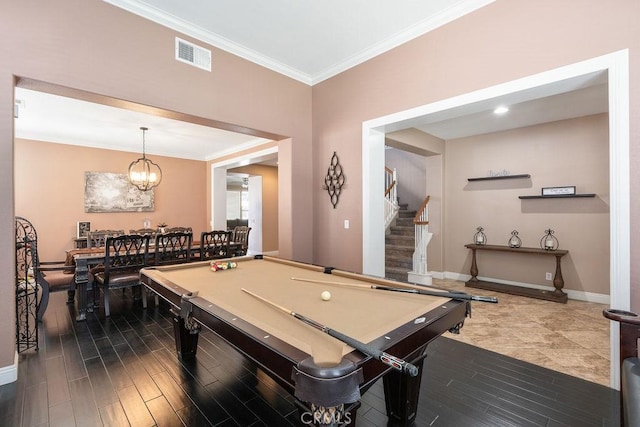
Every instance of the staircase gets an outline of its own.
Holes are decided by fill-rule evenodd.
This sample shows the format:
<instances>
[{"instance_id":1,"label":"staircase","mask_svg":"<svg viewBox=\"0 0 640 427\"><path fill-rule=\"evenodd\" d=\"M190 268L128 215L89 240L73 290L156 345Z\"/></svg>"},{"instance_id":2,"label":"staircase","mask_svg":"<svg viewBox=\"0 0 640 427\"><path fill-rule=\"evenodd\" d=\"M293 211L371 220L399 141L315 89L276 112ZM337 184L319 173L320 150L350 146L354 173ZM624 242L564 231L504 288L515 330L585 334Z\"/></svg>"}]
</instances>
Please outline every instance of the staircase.
<instances>
[{"instance_id":1,"label":"staircase","mask_svg":"<svg viewBox=\"0 0 640 427\"><path fill-rule=\"evenodd\" d=\"M413 261L412 257L415 249L415 228L413 222L416 212L407 210L407 204L400 204L397 218L396 219L396 224L391 226L385 240L385 278L404 282L408 282L408 272L412 270L413 266Z\"/></svg>"}]
</instances>

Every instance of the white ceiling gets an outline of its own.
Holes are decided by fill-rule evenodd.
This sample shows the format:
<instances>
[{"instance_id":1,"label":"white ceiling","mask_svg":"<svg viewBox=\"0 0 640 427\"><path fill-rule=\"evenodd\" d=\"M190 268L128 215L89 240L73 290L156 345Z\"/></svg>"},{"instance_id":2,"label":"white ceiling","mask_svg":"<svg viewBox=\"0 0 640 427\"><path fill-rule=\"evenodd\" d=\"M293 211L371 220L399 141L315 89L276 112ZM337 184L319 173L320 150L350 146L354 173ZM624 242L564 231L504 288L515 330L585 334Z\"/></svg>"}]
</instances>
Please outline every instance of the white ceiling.
<instances>
[{"instance_id":1,"label":"white ceiling","mask_svg":"<svg viewBox=\"0 0 640 427\"><path fill-rule=\"evenodd\" d=\"M142 152L142 126L149 128L145 137L147 154L196 160L208 160L229 153L264 143L267 139L228 131L136 111L104 105L17 87L15 97L18 103L18 116L15 120L15 134L19 138L131 152Z\"/></svg>"},{"instance_id":2,"label":"white ceiling","mask_svg":"<svg viewBox=\"0 0 640 427\"><path fill-rule=\"evenodd\" d=\"M424 117L418 118L406 123L398 123L397 126L402 128L413 127L444 140L452 139L501 131L608 112L608 96L607 73L597 72L526 90L513 92L503 96L446 110ZM508 112L498 115L493 112L499 106L508 107Z\"/></svg>"},{"instance_id":3,"label":"white ceiling","mask_svg":"<svg viewBox=\"0 0 640 427\"><path fill-rule=\"evenodd\" d=\"M494 0L401 0L393 2L386 0L323 0L321 4L302 0L251 0L222 2L205 0L103 0L110 3L296 79L312 84L318 82L487 4ZM150 128L146 135L146 150L148 154L199 160L206 160L263 143L266 139L125 109L59 96L18 87L16 93L18 116L15 127L16 137L140 153L142 146L141 125ZM398 123L398 128L414 127L443 139L448 139L508 129L607 111L606 75L595 75L581 81L569 81L533 91L511 94L502 98L450 110L406 123ZM510 105L511 111L506 115L497 118L491 112L497 104ZM212 73L216 67L214 55Z\"/></svg>"}]
</instances>

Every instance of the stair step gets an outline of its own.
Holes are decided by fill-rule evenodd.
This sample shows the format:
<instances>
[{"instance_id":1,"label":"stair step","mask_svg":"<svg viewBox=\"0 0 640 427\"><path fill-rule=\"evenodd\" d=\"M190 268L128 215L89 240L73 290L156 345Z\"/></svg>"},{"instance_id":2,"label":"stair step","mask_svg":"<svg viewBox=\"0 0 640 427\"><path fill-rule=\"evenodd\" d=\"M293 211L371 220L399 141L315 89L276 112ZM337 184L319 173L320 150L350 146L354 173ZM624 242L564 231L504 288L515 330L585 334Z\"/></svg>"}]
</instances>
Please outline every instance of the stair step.
<instances>
[{"instance_id":1,"label":"stair step","mask_svg":"<svg viewBox=\"0 0 640 427\"><path fill-rule=\"evenodd\" d=\"M409 227L414 227L413 221L413 217L409 218L396 218L395 223L396 226Z\"/></svg>"},{"instance_id":2,"label":"stair step","mask_svg":"<svg viewBox=\"0 0 640 427\"><path fill-rule=\"evenodd\" d=\"M411 256L387 255L385 261L385 267L388 268L392 267L395 268L400 268L412 270L413 266L413 260Z\"/></svg>"},{"instance_id":3,"label":"stair step","mask_svg":"<svg viewBox=\"0 0 640 427\"><path fill-rule=\"evenodd\" d=\"M411 258L413 255L414 247L393 245L385 245L385 252L386 256L407 257Z\"/></svg>"},{"instance_id":4,"label":"stair step","mask_svg":"<svg viewBox=\"0 0 640 427\"><path fill-rule=\"evenodd\" d=\"M389 228L389 234L386 235L385 242L385 277L389 279L408 283L408 272L413 270L413 255L415 248L415 228L413 221L417 211L411 211L407 209L407 204L399 204L400 209L395 220L395 224Z\"/></svg>"},{"instance_id":5,"label":"stair step","mask_svg":"<svg viewBox=\"0 0 640 427\"><path fill-rule=\"evenodd\" d=\"M413 270L413 253L415 250L415 226L412 222L418 212L408 209L407 203L400 203L397 217L393 226L389 227L389 233L385 238L385 276L389 279L408 283L409 279L408 273Z\"/></svg>"},{"instance_id":6,"label":"stair step","mask_svg":"<svg viewBox=\"0 0 640 427\"><path fill-rule=\"evenodd\" d=\"M408 236L404 235L394 235L390 234L385 236L385 243L395 245L402 246L406 246L415 247L415 237L412 235Z\"/></svg>"},{"instance_id":7,"label":"stair step","mask_svg":"<svg viewBox=\"0 0 640 427\"><path fill-rule=\"evenodd\" d=\"M398 216L400 218L414 218L417 212L416 211L400 210L399 209Z\"/></svg>"},{"instance_id":8,"label":"stair step","mask_svg":"<svg viewBox=\"0 0 640 427\"><path fill-rule=\"evenodd\" d=\"M408 282L408 273L410 270L398 268L386 268L385 271L385 277L388 279L405 282Z\"/></svg>"},{"instance_id":9,"label":"stair step","mask_svg":"<svg viewBox=\"0 0 640 427\"><path fill-rule=\"evenodd\" d=\"M391 235L416 236L415 235L415 227L413 226L396 225L389 228Z\"/></svg>"}]
</instances>

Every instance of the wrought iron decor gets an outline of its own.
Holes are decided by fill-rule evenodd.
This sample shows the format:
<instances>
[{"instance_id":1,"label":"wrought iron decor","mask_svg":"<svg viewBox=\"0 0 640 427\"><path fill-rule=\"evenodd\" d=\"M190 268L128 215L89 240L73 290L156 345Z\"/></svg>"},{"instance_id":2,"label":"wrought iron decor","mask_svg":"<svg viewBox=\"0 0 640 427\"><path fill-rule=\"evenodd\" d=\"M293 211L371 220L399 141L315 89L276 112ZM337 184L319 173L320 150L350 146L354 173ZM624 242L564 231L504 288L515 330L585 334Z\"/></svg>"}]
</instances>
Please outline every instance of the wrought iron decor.
<instances>
[{"instance_id":1,"label":"wrought iron decor","mask_svg":"<svg viewBox=\"0 0 640 427\"><path fill-rule=\"evenodd\" d=\"M522 242L519 236L518 235L518 231L514 229L511 233L511 237L508 241L508 246L512 248L520 248L522 244Z\"/></svg>"},{"instance_id":2,"label":"wrought iron decor","mask_svg":"<svg viewBox=\"0 0 640 427\"><path fill-rule=\"evenodd\" d=\"M559 241L554 234L554 230L550 229L546 229L544 234L540 241L540 247L545 250L552 251L558 249L559 245Z\"/></svg>"},{"instance_id":3,"label":"wrought iron decor","mask_svg":"<svg viewBox=\"0 0 640 427\"><path fill-rule=\"evenodd\" d=\"M15 276L16 280L16 343L18 353L34 348L38 351L38 340L37 313L39 305L39 285L36 279L37 275L37 236L35 228L28 220L17 216L15 220L16 244Z\"/></svg>"},{"instance_id":4,"label":"wrought iron decor","mask_svg":"<svg viewBox=\"0 0 640 427\"><path fill-rule=\"evenodd\" d=\"M85 172L85 212L89 213L102 212L145 212L154 211L154 194L153 189L146 191L141 191L129 183L127 175L123 174L104 172Z\"/></svg>"},{"instance_id":5,"label":"wrought iron decor","mask_svg":"<svg viewBox=\"0 0 640 427\"><path fill-rule=\"evenodd\" d=\"M475 229L478 231L474 234L473 238L473 242L478 245L486 245L487 240L486 236L483 231L484 231L484 227L480 226Z\"/></svg>"},{"instance_id":6,"label":"wrought iron decor","mask_svg":"<svg viewBox=\"0 0 640 427\"><path fill-rule=\"evenodd\" d=\"M327 174L324 179L325 181L324 189L328 191L333 208L335 209L338 202L341 191L346 179L336 153L334 150L330 163Z\"/></svg>"}]
</instances>

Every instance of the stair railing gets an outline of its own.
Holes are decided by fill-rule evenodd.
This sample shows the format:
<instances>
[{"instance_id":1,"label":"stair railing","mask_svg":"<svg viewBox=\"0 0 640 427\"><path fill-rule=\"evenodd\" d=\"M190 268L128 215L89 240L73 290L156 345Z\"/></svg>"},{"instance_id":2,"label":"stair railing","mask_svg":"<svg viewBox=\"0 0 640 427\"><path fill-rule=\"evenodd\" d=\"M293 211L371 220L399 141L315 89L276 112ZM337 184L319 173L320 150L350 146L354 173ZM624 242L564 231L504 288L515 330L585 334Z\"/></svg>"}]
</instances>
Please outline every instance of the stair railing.
<instances>
[{"instance_id":1,"label":"stair railing","mask_svg":"<svg viewBox=\"0 0 640 427\"><path fill-rule=\"evenodd\" d=\"M397 193L397 176L396 169L391 169L385 166L385 195L384 193L385 201L385 210L384 214L385 218L385 230L389 227L397 215L399 208Z\"/></svg>"},{"instance_id":2,"label":"stair railing","mask_svg":"<svg viewBox=\"0 0 640 427\"><path fill-rule=\"evenodd\" d=\"M419 274L427 274L427 247L432 235L428 229L429 220L428 209L428 204L430 200L430 196L427 196L424 200L421 207L416 214L413 221L415 229L415 247L413 257L413 272Z\"/></svg>"}]
</instances>

